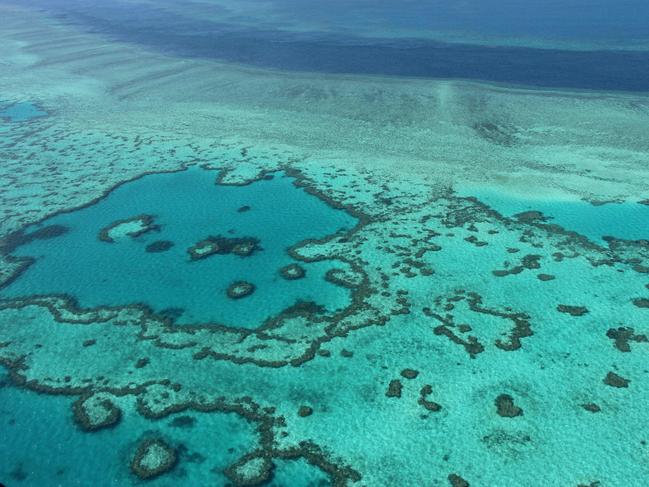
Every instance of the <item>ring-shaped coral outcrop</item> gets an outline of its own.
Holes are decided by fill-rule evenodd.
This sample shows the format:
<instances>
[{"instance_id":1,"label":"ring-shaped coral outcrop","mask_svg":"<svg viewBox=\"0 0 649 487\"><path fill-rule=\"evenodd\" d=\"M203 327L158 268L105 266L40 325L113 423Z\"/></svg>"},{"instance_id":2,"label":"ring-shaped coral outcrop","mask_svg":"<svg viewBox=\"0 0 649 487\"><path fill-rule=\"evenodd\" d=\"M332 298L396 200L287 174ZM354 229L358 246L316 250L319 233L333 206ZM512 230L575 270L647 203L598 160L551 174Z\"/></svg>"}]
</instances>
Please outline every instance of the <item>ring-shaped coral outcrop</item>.
<instances>
[{"instance_id":1,"label":"ring-shaped coral outcrop","mask_svg":"<svg viewBox=\"0 0 649 487\"><path fill-rule=\"evenodd\" d=\"M217 236L209 236L187 249L187 251L192 261L200 260L215 255L221 255L234 254L240 257L248 257L261 250L259 238L251 237L246 237L230 238L219 235Z\"/></svg>"},{"instance_id":2,"label":"ring-shaped coral outcrop","mask_svg":"<svg viewBox=\"0 0 649 487\"><path fill-rule=\"evenodd\" d=\"M304 278L306 275L306 271L303 267L295 263L293 263L288 265L281 268L280 270L280 274L284 279L289 280L296 280Z\"/></svg>"},{"instance_id":3,"label":"ring-shaped coral outcrop","mask_svg":"<svg viewBox=\"0 0 649 487\"><path fill-rule=\"evenodd\" d=\"M251 295L255 290L255 285L249 282L245 281L235 281L228 286L227 291L227 296L231 299L238 300L246 297Z\"/></svg>"},{"instance_id":4,"label":"ring-shaped coral outcrop","mask_svg":"<svg viewBox=\"0 0 649 487\"><path fill-rule=\"evenodd\" d=\"M114 243L127 237L136 238L150 232L159 230L161 228L155 222L155 216L147 214L142 214L116 221L101 229L98 235L99 240L108 243Z\"/></svg>"},{"instance_id":5,"label":"ring-shaped coral outcrop","mask_svg":"<svg viewBox=\"0 0 649 487\"><path fill-rule=\"evenodd\" d=\"M169 471L174 468L178 460L177 451L163 440L158 438L153 439L146 439L140 443L134 455L131 465L131 471L141 479L146 480L151 479Z\"/></svg>"}]
</instances>

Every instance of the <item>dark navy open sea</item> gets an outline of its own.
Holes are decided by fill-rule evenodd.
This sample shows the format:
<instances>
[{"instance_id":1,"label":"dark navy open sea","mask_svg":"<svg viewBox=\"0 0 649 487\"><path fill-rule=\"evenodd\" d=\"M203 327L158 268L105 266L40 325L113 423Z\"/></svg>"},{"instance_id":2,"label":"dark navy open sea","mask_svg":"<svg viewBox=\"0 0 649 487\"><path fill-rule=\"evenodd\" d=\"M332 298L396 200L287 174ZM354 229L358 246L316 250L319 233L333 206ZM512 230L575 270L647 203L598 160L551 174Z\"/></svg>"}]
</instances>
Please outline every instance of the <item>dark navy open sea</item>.
<instances>
[{"instance_id":1,"label":"dark navy open sea","mask_svg":"<svg viewBox=\"0 0 649 487\"><path fill-rule=\"evenodd\" d=\"M649 91L649 3L642 0L598 0L590 1L578 0L539 2L520 0L391 2L387 1L319 2L284 0L270 2L282 18L274 24L271 19L230 17L209 21L192 10L185 16L182 2L173 9L166 8L176 2L97 2L85 0L27 0L91 31L181 56L200 57L278 70L435 78L456 78L540 87L622 91ZM563 42L573 48L543 47L547 39ZM309 30L311 23L328 25L326 30ZM451 44L446 38L459 32L463 37ZM488 45L465 41L470 38L491 41ZM302 23L308 26L303 30L285 29ZM421 38L426 31L438 34L435 38ZM396 29L406 33L392 38L390 32ZM636 44L645 43L644 49L635 50ZM373 30L364 30L369 23Z\"/></svg>"}]
</instances>

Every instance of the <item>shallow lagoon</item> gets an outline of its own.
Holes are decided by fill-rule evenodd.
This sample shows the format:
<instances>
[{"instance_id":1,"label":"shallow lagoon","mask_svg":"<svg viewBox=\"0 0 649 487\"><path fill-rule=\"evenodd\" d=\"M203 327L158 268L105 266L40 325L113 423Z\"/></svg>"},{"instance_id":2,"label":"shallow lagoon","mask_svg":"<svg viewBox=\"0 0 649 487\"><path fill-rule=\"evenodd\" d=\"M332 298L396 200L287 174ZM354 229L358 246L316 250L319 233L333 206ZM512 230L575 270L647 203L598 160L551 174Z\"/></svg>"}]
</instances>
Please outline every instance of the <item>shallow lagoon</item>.
<instances>
[{"instance_id":1,"label":"shallow lagoon","mask_svg":"<svg viewBox=\"0 0 649 487\"><path fill-rule=\"evenodd\" d=\"M3 370L0 374L0 422L4 443L11 446L11 454L0 456L0 478L6 485L23 487L53 485L85 487L91 485L98 487L145 485L129 469L129 464L139 441L148 438L163 438L177 449L180 463L167 475L146 481L146 485L153 487L165 487L173 485L227 485L229 481L222 471L256 447L258 435L253 425L234 414L205 414L197 412L182 412L154 422L133 412L126 412L116 428L88 434L72 422L72 408L73 398L43 395L11 386L9 376ZM274 460L273 474L263 485L275 487L290 485L308 485L313 487L330 485L326 474L301 460Z\"/></svg>"},{"instance_id":2,"label":"shallow lagoon","mask_svg":"<svg viewBox=\"0 0 649 487\"><path fill-rule=\"evenodd\" d=\"M218 414L182 413L157 421L148 420L134 413L125 413L117 428L88 434L72 422L72 398L42 395L11 386L7 374L3 372L0 376L0 423L3 433L3 443L12 445L12 454L0 456L0 478L8 485L32 486L41 485L94 486L141 485L140 481L130 472L128 465L138 442L145 438L163 438L179 450L182 465L166 477L147 482L153 487L167 486L177 482L186 482L191 485L224 484L228 480L222 473L223 469L254 448L257 438L254 427L234 414Z\"/></svg>"},{"instance_id":3,"label":"shallow lagoon","mask_svg":"<svg viewBox=\"0 0 649 487\"><path fill-rule=\"evenodd\" d=\"M511 217L517 214L532 211L541 212L548 223L557 224L568 230L574 231L589 238L594 242L601 243L603 237L610 236L627 240L638 240L649 239L649 206L635 201L617 202L607 202L600 204L594 204L587 201L575 200L528 199L520 196L488 189L477 189L473 189L459 192L463 196L472 196L478 199L506 217Z\"/></svg>"},{"instance_id":4,"label":"shallow lagoon","mask_svg":"<svg viewBox=\"0 0 649 487\"><path fill-rule=\"evenodd\" d=\"M110 306L144 303L155 311L177 316L177 323L215 323L252 328L300 301L314 302L332 311L346 306L349 301L348 290L324 281L326 272L337 265L331 262L299 263L307 271L303 279L287 280L280 275L280 268L297 262L286 251L305 239L319 239L339 231L352 229L357 221L344 211L333 209L319 199L294 186L291 179L278 173L272 178L244 186L215 185L217 172L193 168L179 173L150 175L123 185L95 204L82 209L49 218L38 227L61 225L70 230L55 238L35 240L18 248L13 255L37 258L19 278L3 289L0 295L4 298L46 294L65 294L73 296L83 307ZM229 238L253 237L259 240L260 249L249 256L215 254L203 259L192 261L187 250L207 237L219 235ZM159 227L136 237L125 236L111 243L100 240L100 232L115 222L144 214L152 216ZM234 300L227 296L228 285L237 281L246 281L255 285L255 291L245 298ZM174 243L170 249L158 252L147 252L147 246L160 240Z\"/></svg>"}]
</instances>

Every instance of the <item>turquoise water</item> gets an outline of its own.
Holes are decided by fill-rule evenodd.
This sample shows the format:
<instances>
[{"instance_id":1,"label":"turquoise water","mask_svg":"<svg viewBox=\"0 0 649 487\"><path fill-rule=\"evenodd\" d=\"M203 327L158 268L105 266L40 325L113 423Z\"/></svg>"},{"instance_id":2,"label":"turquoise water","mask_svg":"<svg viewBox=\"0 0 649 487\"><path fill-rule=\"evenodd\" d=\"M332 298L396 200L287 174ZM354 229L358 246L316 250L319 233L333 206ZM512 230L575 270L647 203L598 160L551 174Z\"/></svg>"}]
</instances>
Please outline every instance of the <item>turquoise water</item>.
<instances>
[{"instance_id":1,"label":"turquoise water","mask_svg":"<svg viewBox=\"0 0 649 487\"><path fill-rule=\"evenodd\" d=\"M4 104L0 100L0 119L5 119L10 122L23 122L47 115L47 113L43 111L31 102L19 102L8 104Z\"/></svg>"},{"instance_id":2,"label":"turquoise water","mask_svg":"<svg viewBox=\"0 0 649 487\"><path fill-rule=\"evenodd\" d=\"M0 484L10 487L90 486L441 487L644 487L649 484L649 366L649 204L649 136L649 3L643 0L551 0L533 4L528 0L346 0L0 0L0 213L0 428Z\"/></svg>"},{"instance_id":3,"label":"turquoise water","mask_svg":"<svg viewBox=\"0 0 649 487\"><path fill-rule=\"evenodd\" d=\"M28 231L53 225L61 225L69 229L65 234L51 239L35 240L16 249L14 256L35 257L36 261L18 278L0 292L0 296L7 298L40 294L67 294L76 298L82 307L113 306L142 303L159 312L171 309L178 323L215 323L252 328L300 301L314 302L332 311L346 306L349 301L348 290L324 281L325 272L335 266L335 262L302 263L307 272L305 278L292 281L281 278L280 268L295 262L289 255L287 249L307 239L319 239L341 230L350 230L357 221L342 210L334 210L317 198L294 186L291 179L279 173L271 180L265 180L241 187L216 185L217 172L193 168L179 173L151 175L123 185L95 204L79 210L55 216ZM233 254L215 255L192 262L187 251L200 241L218 234L230 238L252 237L258 239L261 249L246 257ZM102 242L98 237L102 229L119 220L131 218L143 214L153 215L159 228L135 238L126 237L113 243ZM252 283L256 288L253 294L237 301L227 297L227 288L231 283L242 280ZM173 242L173 247L163 252L146 252L147 245L160 240ZM244 206L250 206L249 211L237 211Z\"/></svg>"},{"instance_id":4,"label":"turquoise water","mask_svg":"<svg viewBox=\"0 0 649 487\"><path fill-rule=\"evenodd\" d=\"M226 485L230 482L222 471L245 455L254 451L258 436L253 426L234 414L204 414L193 412L182 412L153 422L136 414L126 413L116 428L88 434L82 431L72 422L72 399L67 397L47 396L13 387L7 374L3 372L0 376L0 422L3 444L12 446L0 458L0 478L5 485L26 487L51 485L85 487L90 485L102 487L150 485L154 487L165 487L175 485ZM131 473L128 466L139 441L148 438L162 438L179 451L179 464L167 475L143 482ZM303 460L275 460L272 475L263 485L270 487L293 485L320 487L331 484L326 474Z\"/></svg>"},{"instance_id":5,"label":"turquoise water","mask_svg":"<svg viewBox=\"0 0 649 487\"><path fill-rule=\"evenodd\" d=\"M548 223L558 224L568 230L574 231L589 238L595 242L601 243L602 237L609 236L627 240L636 240L649 239L649 206L633 201L621 202L608 202L604 204L592 204L588 201L576 200L556 201L558 200L529 199L485 189L472 191L461 194L465 196L473 196L505 216L512 217L517 214L529 211L537 211L542 213Z\"/></svg>"},{"instance_id":6,"label":"turquoise water","mask_svg":"<svg viewBox=\"0 0 649 487\"><path fill-rule=\"evenodd\" d=\"M125 413L116 428L88 434L79 429L72 421L72 399L67 397L46 396L12 387L7 376L4 372L0 377L0 421L3 445L12 446L0 456L0 479L8 486L39 486L52 485L85 487L91 485L100 486L143 485L129 470L128 465L138 442L145 438L161 437L180 450L180 465L168 474L167 478L162 477L148 481L148 486L167 486L182 483L189 485L222 485L228 482L222 471L241 456L253 450L257 441L257 435L253 427L233 414L205 414L186 412L155 421L148 420L134 413Z\"/></svg>"}]
</instances>

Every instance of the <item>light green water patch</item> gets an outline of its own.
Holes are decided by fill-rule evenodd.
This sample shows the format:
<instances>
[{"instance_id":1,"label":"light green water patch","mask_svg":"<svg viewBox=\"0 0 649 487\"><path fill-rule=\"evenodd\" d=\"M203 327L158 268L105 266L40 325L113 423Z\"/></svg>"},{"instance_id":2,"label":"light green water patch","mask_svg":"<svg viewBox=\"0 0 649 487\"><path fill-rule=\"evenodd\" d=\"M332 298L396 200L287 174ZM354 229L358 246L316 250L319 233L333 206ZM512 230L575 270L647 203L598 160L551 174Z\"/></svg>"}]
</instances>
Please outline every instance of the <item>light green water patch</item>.
<instances>
[{"instance_id":1,"label":"light green water patch","mask_svg":"<svg viewBox=\"0 0 649 487\"><path fill-rule=\"evenodd\" d=\"M319 199L294 186L291 179L280 175L245 186L215 185L216 172L195 168L180 173L151 175L121 186L95 204L79 210L55 216L27 230L27 240L13 252L15 256L35 259L19 277L2 290L2 298L48 294L72 295L83 306L112 306L141 303L182 323L217 323L251 328L299 302L312 302L333 311L349 305L349 290L325 281L325 274L336 262L299 262L306 275L295 280L282 274L282 269L298 262L288 253L290 247L308 239L318 239L353 227L357 221L342 210L335 210ZM30 232L55 228L63 232L51 238L29 238ZM245 282L249 287L241 294L236 282Z\"/></svg>"},{"instance_id":2,"label":"light green water patch","mask_svg":"<svg viewBox=\"0 0 649 487\"><path fill-rule=\"evenodd\" d=\"M505 216L510 217L528 212L540 212L538 221L542 221L543 216L549 223L557 224L568 230L576 232L587 237L595 242L601 241L603 236L612 236L619 239L632 240L649 239L649 206L634 201L593 203L577 199L571 200L564 199L560 200L528 198L521 196L485 188L479 189L470 189L460 188L459 193L463 196L473 196ZM521 215L522 218L537 216L532 214Z\"/></svg>"},{"instance_id":3,"label":"light green water patch","mask_svg":"<svg viewBox=\"0 0 649 487\"><path fill-rule=\"evenodd\" d=\"M40 117L47 116L46 112L42 110L34 104L26 101L13 103L5 103L0 100L0 120L4 120L8 122L25 122Z\"/></svg>"}]
</instances>

